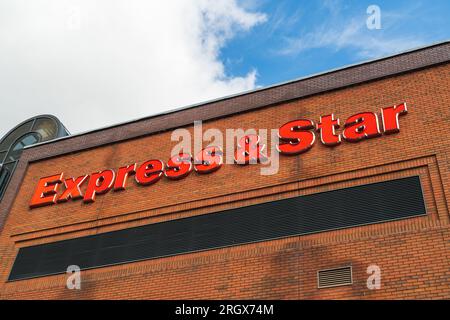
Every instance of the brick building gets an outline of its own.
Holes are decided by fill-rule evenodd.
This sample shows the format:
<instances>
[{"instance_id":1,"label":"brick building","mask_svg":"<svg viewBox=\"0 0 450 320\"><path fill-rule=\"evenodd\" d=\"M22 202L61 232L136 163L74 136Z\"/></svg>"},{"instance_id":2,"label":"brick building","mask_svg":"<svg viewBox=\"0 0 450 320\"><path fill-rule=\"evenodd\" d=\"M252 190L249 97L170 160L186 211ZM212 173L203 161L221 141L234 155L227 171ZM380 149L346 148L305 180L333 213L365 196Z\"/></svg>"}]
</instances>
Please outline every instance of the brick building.
<instances>
[{"instance_id":1,"label":"brick building","mask_svg":"<svg viewBox=\"0 0 450 320\"><path fill-rule=\"evenodd\" d=\"M405 299L450 299L450 240L449 209L450 187L450 41L431 46L262 89L110 127L30 146L24 150L0 206L0 299ZM321 142L319 129L308 129L316 138L305 153L290 156L280 155L279 171L272 175L260 175L263 164L251 165L225 164L214 173L200 174L194 170L183 179L172 180L154 172L140 178L155 178L152 184L138 183L137 166L130 169L124 190L114 184L120 177L119 168L133 164L140 165L151 159L161 159L165 164L176 142L171 141L171 132L179 127L193 131L194 120L203 120L203 130L235 128L277 128L295 119L310 119L317 125L323 116L333 114L341 120L333 136L343 140L334 147ZM343 134L346 118L363 113L376 114L379 133L352 143L350 134ZM389 131L381 109L400 105L407 106L407 113L397 113L400 130ZM81 290L69 290L66 286L68 264L81 266ZM109 178L93 174L107 169L115 170L110 185L87 198L87 189L100 187ZM70 178L89 176L72 182L80 185L80 200L74 187L70 196L61 198ZM380 289L368 289L367 280L378 266L381 276ZM364 133L365 128L357 127L352 134ZM36 207L29 207L33 198Z\"/></svg>"}]
</instances>

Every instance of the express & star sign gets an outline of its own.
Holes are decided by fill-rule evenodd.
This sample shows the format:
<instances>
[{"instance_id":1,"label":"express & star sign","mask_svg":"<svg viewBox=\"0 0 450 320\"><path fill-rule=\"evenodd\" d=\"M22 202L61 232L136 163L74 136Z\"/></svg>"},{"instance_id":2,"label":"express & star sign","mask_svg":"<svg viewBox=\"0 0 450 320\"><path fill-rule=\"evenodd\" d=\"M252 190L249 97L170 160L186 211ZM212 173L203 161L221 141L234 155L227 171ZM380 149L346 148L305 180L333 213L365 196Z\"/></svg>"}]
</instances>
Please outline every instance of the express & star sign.
<instances>
[{"instance_id":1,"label":"express & star sign","mask_svg":"<svg viewBox=\"0 0 450 320\"><path fill-rule=\"evenodd\" d=\"M152 159L140 164L134 163L121 167L116 170L108 169L74 178L72 177L64 179L64 174L60 173L40 179L30 203L31 208L67 202L71 200L82 199L85 203L94 202L96 195L104 194L111 190L117 191L126 189L127 178L134 174L135 183L146 186L153 184L160 180L163 176L171 180L185 179L193 170L199 174L207 174L217 171L223 164L223 153L220 147L209 146L193 157L187 153L182 153L169 159L166 164L158 159ZM335 132L340 126L340 121L333 114L320 117L319 123L315 124L312 120L304 119L293 120L282 125L278 130L279 140L277 147L278 152L283 155L297 155L307 151L314 145L316 138L315 130L319 134L321 143L327 146L335 146L340 144L342 139L349 142L358 142L362 140L399 132L399 116L407 113L406 103L381 109L381 119L382 125L380 126L377 113L365 112L353 115L345 121L342 133ZM264 147L261 143L258 135L246 135L239 141L234 157L237 164L248 164L253 161L257 162L265 158L263 153ZM86 191L82 193L81 186L87 182Z\"/></svg>"}]
</instances>

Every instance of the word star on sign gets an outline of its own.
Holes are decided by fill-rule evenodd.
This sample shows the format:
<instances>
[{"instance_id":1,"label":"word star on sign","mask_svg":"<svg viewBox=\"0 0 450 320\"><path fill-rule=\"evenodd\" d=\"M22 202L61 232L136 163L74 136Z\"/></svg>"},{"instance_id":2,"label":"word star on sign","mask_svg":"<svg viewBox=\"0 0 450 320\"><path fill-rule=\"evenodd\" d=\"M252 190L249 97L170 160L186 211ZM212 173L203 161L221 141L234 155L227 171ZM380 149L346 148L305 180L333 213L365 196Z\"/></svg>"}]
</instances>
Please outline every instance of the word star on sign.
<instances>
[{"instance_id":1,"label":"word star on sign","mask_svg":"<svg viewBox=\"0 0 450 320\"><path fill-rule=\"evenodd\" d=\"M71 177L64 179L65 174L61 173L40 179L30 204L31 208L67 202L71 200L82 199L86 203L94 202L97 195L105 194L111 190L117 191L126 189L127 178L134 174L134 179L137 184L146 186L158 182L163 176L171 180L185 179L193 170L199 174L208 174L219 170L223 164L223 152L220 147L210 146L201 151L194 157L187 153L181 153L170 158L165 165L163 161L156 159L149 160L139 165L135 163L124 166L116 170L109 169L75 178ZM372 112L362 112L349 117L345 122L342 134L336 132L340 127L340 121L334 114L322 116L317 124L310 120L304 119L293 120L281 126L278 131L279 141L277 148L278 152L283 155L297 155L307 151L314 145L316 138L315 130L319 133L321 143L327 146L335 146L340 144L342 139L349 142L358 142L362 140L381 136L382 134L377 114ZM252 134L241 137L234 155L235 164L243 165L259 162L267 158L263 153L264 145L260 143L260 136ZM399 132L399 116L407 113L406 102L399 105L381 109L382 130L385 135ZM86 192L82 192L81 187L87 181ZM64 189L60 192L60 185L64 185Z\"/></svg>"}]
</instances>

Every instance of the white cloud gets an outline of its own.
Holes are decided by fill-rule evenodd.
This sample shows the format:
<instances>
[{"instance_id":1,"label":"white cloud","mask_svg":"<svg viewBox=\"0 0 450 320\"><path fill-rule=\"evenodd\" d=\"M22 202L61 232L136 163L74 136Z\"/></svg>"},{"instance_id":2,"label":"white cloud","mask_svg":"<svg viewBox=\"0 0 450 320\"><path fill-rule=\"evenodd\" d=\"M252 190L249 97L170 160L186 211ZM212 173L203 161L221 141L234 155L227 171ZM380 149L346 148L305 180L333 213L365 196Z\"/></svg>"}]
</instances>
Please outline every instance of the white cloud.
<instances>
[{"instance_id":1,"label":"white cloud","mask_svg":"<svg viewBox=\"0 0 450 320\"><path fill-rule=\"evenodd\" d=\"M59 1L41 0L28 1L20 0L5 0L0 3L0 136L25 118L44 113L55 114L74 133L144 116L186 105L255 88L256 82L256 70L250 70L244 76L228 76L220 57L220 49L239 32L245 32L266 19L264 14L248 11L232 0L164 1L144 0L124 1L99 0Z\"/></svg>"},{"instance_id":2,"label":"white cloud","mask_svg":"<svg viewBox=\"0 0 450 320\"><path fill-rule=\"evenodd\" d=\"M390 29L392 26L391 21L402 17L403 15L382 11L383 21L389 21L381 30L369 30L366 26L366 17L364 13L358 16L348 19L342 16L335 14L317 27L311 32L306 33L294 38L285 38L285 44L277 53L283 55L296 55L306 50L321 48L338 51L344 49L352 49L357 57L365 59L379 57L413 48L423 45L426 42L417 36L406 36L401 34L397 34ZM335 10L339 13L339 7L334 6Z\"/></svg>"}]
</instances>

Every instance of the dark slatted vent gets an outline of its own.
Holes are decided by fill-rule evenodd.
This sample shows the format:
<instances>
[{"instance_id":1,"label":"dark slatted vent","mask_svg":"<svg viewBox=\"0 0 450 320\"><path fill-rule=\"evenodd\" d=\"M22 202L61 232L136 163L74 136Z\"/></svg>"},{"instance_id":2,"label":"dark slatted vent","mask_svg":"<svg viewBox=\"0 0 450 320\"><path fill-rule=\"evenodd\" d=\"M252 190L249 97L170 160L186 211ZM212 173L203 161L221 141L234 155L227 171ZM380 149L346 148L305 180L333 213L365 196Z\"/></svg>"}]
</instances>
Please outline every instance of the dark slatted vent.
<instances>
[{"instance_id":1,"label":"dark slatted vent","mask_svg":"<svg viewBox=\"0 0 450 320\"><path fill-rule=\"evenodd\" d=\"M318 288L324 288L340 286L348 285L352 285L352 269L351 265L346 267L337 268L333 269L330 269L318 271Z\"/></svg>"},{"instance_id":2,"label":"dark slatted vent","mask_svg":"<svg viewBox=\"0 0 450 320\"><path fill-rule=\"evenodd\" d=\"M186 218L104 233L46 244L20 248L8 280L14 280L66 272L68 265L78 265L81 269L85 269L181 254L248 243L351 227L413 217L426 214L419 176L406 178L302 196Z\"/></svg>"}]
</instances>

